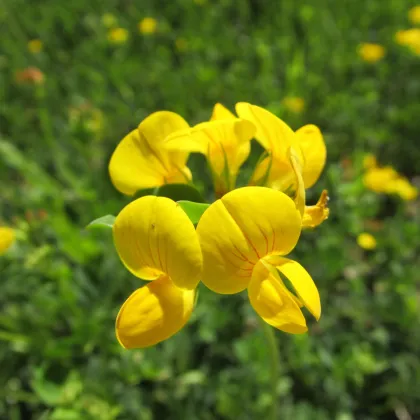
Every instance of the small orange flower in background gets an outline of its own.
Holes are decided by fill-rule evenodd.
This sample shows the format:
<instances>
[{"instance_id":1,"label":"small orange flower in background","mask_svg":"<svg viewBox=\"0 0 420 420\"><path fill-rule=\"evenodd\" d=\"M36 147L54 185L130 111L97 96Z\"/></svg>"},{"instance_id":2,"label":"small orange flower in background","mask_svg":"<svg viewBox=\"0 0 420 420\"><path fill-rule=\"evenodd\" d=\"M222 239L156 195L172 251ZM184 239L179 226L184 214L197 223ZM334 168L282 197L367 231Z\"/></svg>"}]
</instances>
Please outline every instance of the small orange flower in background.
<instances>
[{"instance_id":1,"label":"small orange flower in background","mask_svg":"<svg viewBox=\"0 0 420 420\"><path fill-rule=\"evenodd\" d=\"M382 45L373 43L362 43L359 47L358 52L359 56L365 61L370 63L374 63L380 60L385 56L386 52L385 48Z\"/></svg>"},{"instance_id":2,"label":"small orange flower in background","mask_svg":"<svg viewBox=\"0 0 420 420\"><path fill-rule=\"evenodd\" d=\"M305 103L303 99L299 97L295 97L289 96L291 97L285 97L282 102L285 107L289 110L295 113L301 113L305 107Z\"/></svg>"},{"instance_id":3,"label":"small orange flower in background","mask_svg":"<svg viewBox=\"0 0 420 420\"><path fill-rule=\"evenodd\" d=\"M359 234L357 238L357 242L360 247L366 250L372 250L376 248L377 244L377 242L373 235L369 233L364 232L364 233Z\"/></svg>"},{"instance_id":4,"label":"small orange flower in background","mask_svg":"<svg viewBox=\"0 0 420 420\"><path fill-rule=\"evenodd\" d=\"M28 67L28 68L16 72L15 77L17 82L20 83L26 83L42 84L44 81L44 75L41 71L41 70L36 67Z\"/></svg>"},{"instance_id":5,"label":"small orange flower in background","mask_svg":"<svg viewBox=\"0 0 420 420\"><path fill-rule=\"evenodd\" d=\"M420 55L420 28L410 28L412 29L398 31L395 35L395 39L398 44L409 48L414 54Z\"/></svg>"},{"instance_id":6,"label":"small orange flower in background","mask_svg":"<svg viewBox=\"0 0 420 420\"><path fill-rule=\"evenodd\" d=\"M127 30L125 28L117 27L119 28L114 28L109 30L108 32L108 36L107 36L110 43L117 44L121 44L125 43L128 39L129 34Z\"/></svg>"},{"instance_id":7,"label":"small orange flower in background","mask_svg":"<svg viewBox=\"0 0 420 420\"><path fill-rule=\"evenodd\" d=\"M14 242L15 240L15 233L13 229L8 227L0 227L0 255L4 254L10 247Z\"/></svg>"},{"instance_id":8,"label":"small orange flower in background","mask_svg":"<svg viewBox=\"0 0 420 420\"><path fill-rule=\"evenodd\" d=\"M147 17L143 19L138 23L138 29L141 34L148 35L155 33L157 30L157 20L151 17Z\"/></svg>"},{"instance_id":9,"label":"small orange flower in background","mask_svg":"<svg viewBox=\"0 0 420 420\"><path fill-rule=\"evenodd\" d=\"M43 44L41 40L37 39L33 39L28 42L28 49L31 53L36 54L43 50Z\"/></svg>"},{"instance_id":10,"label":"small orange flower in background","mask_svg":"<svg viewBox=\"0 0 420 420\"><path fill-rule=\"evenodd\" d=\"M418 24L420 24L420 5L416 5L418 6L415 6L409 10L408 15L409 20L415 25Z\"/></svg>"}]
</instances>

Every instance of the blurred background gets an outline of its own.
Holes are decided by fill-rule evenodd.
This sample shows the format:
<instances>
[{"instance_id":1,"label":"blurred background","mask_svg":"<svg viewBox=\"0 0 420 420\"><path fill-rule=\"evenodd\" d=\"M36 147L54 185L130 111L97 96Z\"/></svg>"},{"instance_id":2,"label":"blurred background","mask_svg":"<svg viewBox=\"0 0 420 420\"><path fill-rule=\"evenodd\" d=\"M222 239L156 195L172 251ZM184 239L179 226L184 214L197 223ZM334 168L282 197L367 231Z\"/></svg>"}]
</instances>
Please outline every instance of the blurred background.
<instances>
[{"instance_id":1,"label":"blurred background","mask_svg":"<svg viewBox=\"0 0 420 420\"><path fill-rule=\"evenodd\" d=\"M269 357L263 334L245 295L218 296L201 287L197 308L187 327L170 340L147 350L124 351L115 340L114 321L121 303L140 284L117 259L109 232L84 230L90 221L105 214L116 214L130 200L113 189L106 167L116 144L149 113L164 109L180 113L191 125L208 119L216 101L232 109L237 101L246 101L268 108L295 129L309 122L320 126L327 144L328 162L321 178L308 193L308 203L314 203L323 188L329 189L331 217L314 231L305 231L293 255L309 270L320 291L324 311L319 323L309 321L309 334L298 336L276 333L280 348L281 377L277 385L282 420L420 419L420 280L419 276L420 226L419 202L415 185L419 186L420 86L420 7L408 0L248 0L102 1L6 0L0 4L1 41L0 48L0 225L12 228L16 239L0 257L0 419L102 419L264 419L271 405ZM191 165L198 187L205 193L210 187L203 159L193 156ZM396 172L405 185L389 190L385 173L375 170L378 165ZM255 146L251 161L257 161L260 150ZM367 172L375 182L366 182Z\"/></svg>"}]
</instances>

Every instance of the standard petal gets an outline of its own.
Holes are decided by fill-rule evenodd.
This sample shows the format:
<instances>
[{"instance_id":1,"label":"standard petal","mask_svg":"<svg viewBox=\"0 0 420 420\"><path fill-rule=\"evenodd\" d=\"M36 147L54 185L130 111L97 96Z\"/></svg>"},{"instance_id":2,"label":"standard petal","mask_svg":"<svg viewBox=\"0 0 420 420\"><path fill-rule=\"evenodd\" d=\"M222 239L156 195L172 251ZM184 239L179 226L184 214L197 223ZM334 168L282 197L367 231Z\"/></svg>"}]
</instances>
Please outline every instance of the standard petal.
<instances>
[{"instance_id":1,"label":"standard petal","mask_svg":"<svg viewBox=\"0 0 420 420\"><path fill-rule=\"evenodd\" d=\"M165 184L165 178L167 171L162 162L154 152L137 128L130 133L119 143L112 156L109 165L109 171L112 183L122 194L132 195L140 189L153 187Z\"/></svg>"},{"instance_id":2,"label":"standard petal","mask_svg":"<svg viewBox=\"0 0 420 420\"><path fill-rule=\"evenodd\" d=\"M11 246L15 239L15 233L13 229L8 227L0 227L0 255L1 255Z\"/></svg>"},{"instance_id":3,"label":"standard petal","mask_svg":"<svg viewBox=\"0 0 420 420\"><path fill-rule=\"evenodd\" d=\"M203 254L203 273L202 280L207 287L218 293L227 294L240 292L247 287L255 264L266 255L286 255L295 247L301 231L301 218L292 199L278 191L262 187L243 187L230 192L212 204L201 217L197 230Z\"/></svg>"},{"instance_id":4,"label":"standard petal","mask_svg":"<svg viewBox=\"0 0 420 420\"><path fill-rule=\"evenodd\" d=\"M163 162L167 168L174 165L180 168L184 167L189 154L181 151L172 150L169 154L166 152L162 152L162 146L166 138L170 135L176 132L188 129L189 125L181 116L173 112L167 111L160 111L153 113L143 120L138 127L138 129L142 134L150 146Z\"/></svg>"},{"instance_id":5,"label":"standard petal","mask_svg":"<svg viewBox=\"0 0 420 420\"><path fill-rule=\"evenodd\" d=\"M116 322L116 334L119 341L122 346L128 349L137 348L142 348L154 345L170 337L179 331L189 319L193 309L195 292L194 290L189 290L181 289L175 286L168 276L163 276L145 286L138 289L125 301L118 314Z\"/></svg>"},{"instance_id":6,"label":"standard petal","mask_svg":"<svg viewBox=\"0 0 420 420\"><path fill-rule=\"evenodd\" d=\"M266 150L272 152L274 159L280 159L288 162L287 154L289 147L294 147L301 158L300 151L295 138L295 134L289 126L275 115L265 109L248 103L241 102L236 104L236 111L239 117L253 122L257 129L255 136L256 138Z\"/></svg>"},{"instance_id":7,"label":"standard petal","mask_svg":"<svg viewBox=\"0 0 420 420\"><path fill-rule=\"evenodd\" d=\"M318 320L321 314L321 305L318 290L310 274L297 262L289 259L276 256L271 256L267 260L270 264L277 267L280 272L285 275L292 284L295 290L297 295L304 305L314 317Z\"/></svg>"},{"instance_id":8,"label":"standard petal","mask_svg":"<svg viewBox=\"0 0 420 420\"><path fill-rule=\"evenodd\" d=\"M153 280L164 273L170 276L175 285L181 288L192 289L196 286L200 278L202 266L202 257L200 247L194 226L179 205L166 197L145 196L130 203L120 212L115 221L113 228L114 242L118 253L123 263L135 276L148 280Z\"/></svg>"},{"instance_id":9,"label":"standard petal","mask_svg":"<svg viewBox=\"0 0 420 420\"><path fill-rule=\"evenodd\" d=\"M302 166L300 161L296 153L292 147L289 150L290 159L295 176L295 185L296 191L294 200L297 208L302 216L303 216L305 209L305 202L306 196L304 183L302 175Z\"/></svg>"},{"instance_id":10,"label":"standard petal","mask_svg":"<svg viewBox=\"0 0 420 420\"><path fill-rule=\"evenodd\" d=\"M248 289L248 294L250 302L254 309L263 320L272 326L287 333L298 334L303 333L307 331L306 321L294 297L284 286L278 276L273 270L267 269L264 263L260 262L255 268Z\"/></svg>"},{"instance_id":11,"label":"standard petal","mask_svg":"<svg viewBox=\"0 0 420 420\"><path fill-rule=\"evenodd\" d=\"M304 158L303 173L303 178L306 189L312 187L318 179L325 165L327 152L325 143L321 132L317 126L313 125L305 125L296 131L296 138L302 152Z\"/></svg>"},{"instance_id":12,"label":"standard petal","mask_svg":"<svg viewBox=\"0 0 420 420\"><path fill-rule=\"evenodd\" d=\"M210 121L228 119L232 119L237 117L234 114L221 104L219 103L218 103L214 106Z\"/></svg>"}]
</instances>

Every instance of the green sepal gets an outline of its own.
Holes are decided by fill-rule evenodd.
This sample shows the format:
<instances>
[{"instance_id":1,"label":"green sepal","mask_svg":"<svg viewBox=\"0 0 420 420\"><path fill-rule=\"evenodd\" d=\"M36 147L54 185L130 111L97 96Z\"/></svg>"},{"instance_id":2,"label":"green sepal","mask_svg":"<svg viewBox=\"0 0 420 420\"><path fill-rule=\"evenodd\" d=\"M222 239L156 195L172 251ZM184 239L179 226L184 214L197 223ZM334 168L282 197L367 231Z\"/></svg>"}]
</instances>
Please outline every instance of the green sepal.
<instances>
[{"instance_id":1,"label":"green sepal","mask_svg":"<svg viewBox=\"0 0 420 420\"><path fill-rule=\"evenodd\" d=\"M182 200L177 202L187 215L193 224L197 224L199 221L202 215L209 206L210 204L192 202L190 201L189 201Z\"/></svg>"},{"instance_id":2,"label":"green sepal","mask_svg":"<svg viewBox=\"0 0 420 420\"><path fill-rule=\"evenodd\" d=\"M115 222L116 217L112 215L106 215L101 217L94 220L88 224L86 228L89 229L112 229L113 226Z\"/></svg>"}]
</instances>

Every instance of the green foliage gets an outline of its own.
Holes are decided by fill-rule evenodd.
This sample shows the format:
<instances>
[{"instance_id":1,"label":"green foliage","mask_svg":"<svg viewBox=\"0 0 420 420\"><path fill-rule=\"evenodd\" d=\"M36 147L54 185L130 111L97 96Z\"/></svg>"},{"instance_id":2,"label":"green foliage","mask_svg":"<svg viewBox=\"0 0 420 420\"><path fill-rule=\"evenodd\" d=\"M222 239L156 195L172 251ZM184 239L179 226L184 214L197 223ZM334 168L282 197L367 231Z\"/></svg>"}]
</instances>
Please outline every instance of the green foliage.
<instances>
[{"instance_id":1,"label":"green foliage","mask_svg":"<svg viewBox=\"0 0 420 420\"><path fill-rule=\"evenodd\" d=\"M17 0L1 3L0 18L2 29L0 61L0 222L17 228L17 243L0 258L1 293L0 298L0 418L19 419L249 419L265 418L270 406L270 369L266 344L246 295L219 296L201 286L198 304L188 327L166 342L144 351L125 351L117 344L113 328L120 305L142 283L125 270L114 250L111 238L100 229L85 230L90 221L105 214L116 214L133 198L120 195L111 185L106 165L117 143L147 115L161 108L178 112L192 124L209 119L213 105L219 101L233 110L234 103L243 100L269 108L296 129L306 123L318 124L326 138L329 161L322 177L308 194L308 203L314 203L323 188L329 188L331 217L316 230L305 231L293 256L308 269L321 291L323 314L319 323L310 322L308 335L290 336L279 332L281 378L277 385L282 419L338 419L419 418L420 413L419 244L420 228L419 203L366 191L362 182L362 157L369 151L410 177L419 173L419 58L394 42L394 32L411 26L406 17L412 1L354 0L343 3L320 0L217 2L207 0L66 2ZM177 200L206 201L211 177L201 156L192 156L188 162L198 186L195 197L162 192ZM128 43L111 45L101 18L104 13L113 13L119 25L129 31ZM387 48L385 59L373 64L363 62L356 53L360 42L378 42ZM17 83L15 73L30 66L38 67L44 74L44 84ZM158 19L158 32L148 36L137 33L137 22L148 15ZM357 246L356 236L364 230L373 234L379 244L374 251L364 251ZM285 96L301 96L306 104L302 113L293 113L282 101ZM42 40L44 49L36 55L27 51L27 42L36 37ZM250 161L255 164L262 151L253 143ZM253 167L249 164L238 179L247 179Z\"/></svg>"}]
</instances>

